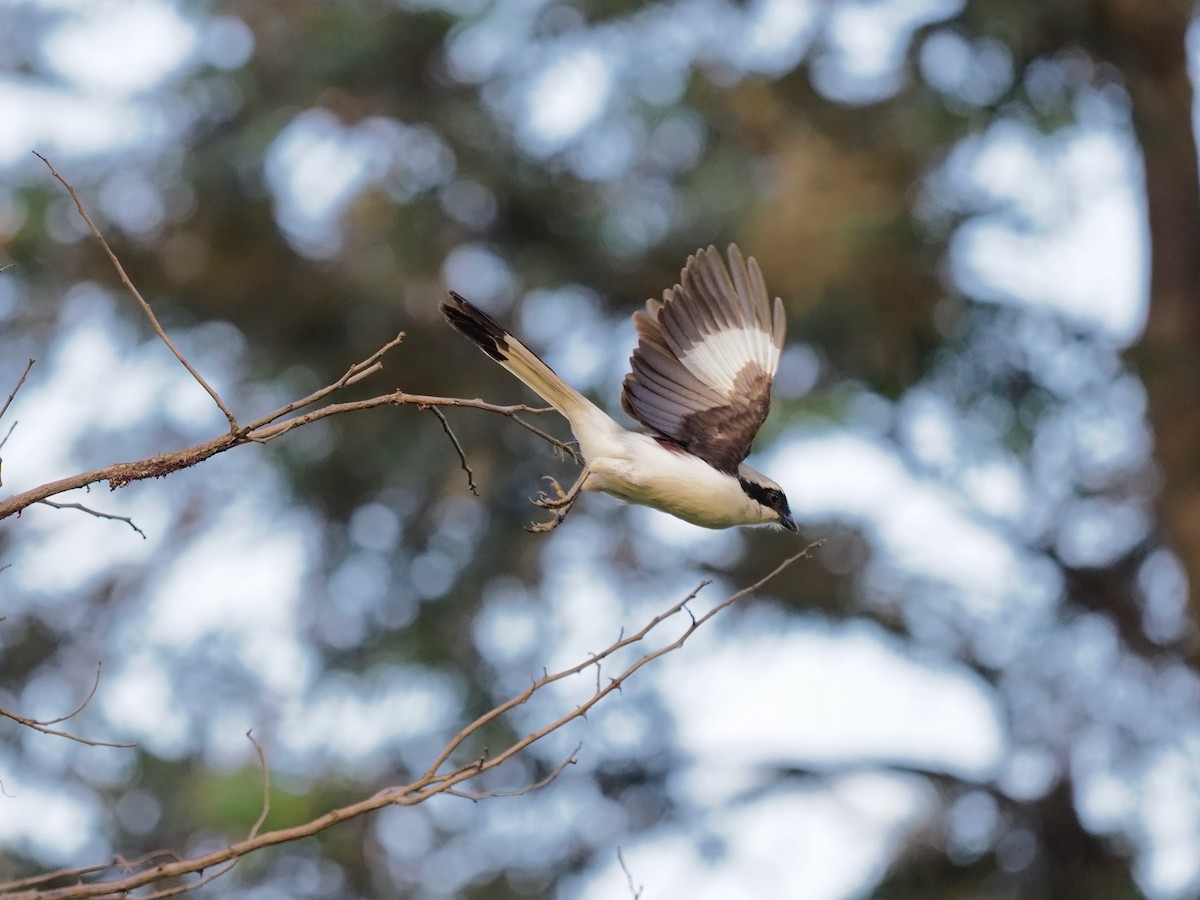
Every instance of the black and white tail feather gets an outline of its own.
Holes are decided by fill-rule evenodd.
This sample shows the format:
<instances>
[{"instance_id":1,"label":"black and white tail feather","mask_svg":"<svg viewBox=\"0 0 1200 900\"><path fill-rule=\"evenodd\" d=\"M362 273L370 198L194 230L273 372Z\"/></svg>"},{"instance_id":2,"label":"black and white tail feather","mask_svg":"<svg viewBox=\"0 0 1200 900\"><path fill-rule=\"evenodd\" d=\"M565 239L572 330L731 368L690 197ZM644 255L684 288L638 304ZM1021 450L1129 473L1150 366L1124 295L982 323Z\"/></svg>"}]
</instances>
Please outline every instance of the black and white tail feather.
<instances>
[{"instance_id":1,"label":"black and white tail feather","mask_svg":"<svg viewBox=\"0 0 1200 900\"><path fill-rule=\"evenodd\" d=\"M567 492L551 481L555 496L542 495L535 503L552 511L552 520L533 526L533 530L549 530L562 521L579 491L604 491L630 502L651 506L697 525L713 528L776 523L796 531L785 496L779 485L744 463L754 438L769 411L771 387L784 342L785 318L781 299L770 301L759 266L753 258L745 259L735 245L729 245L729 268L712 245L689 258L678 283L634 315L639 341L622 388L621 406L652 433L629 432L576 390L494 320L453 291L440 308L448 322L527 385L568 420L586 464L580 477Z\"/></svg>"}]
</instances>

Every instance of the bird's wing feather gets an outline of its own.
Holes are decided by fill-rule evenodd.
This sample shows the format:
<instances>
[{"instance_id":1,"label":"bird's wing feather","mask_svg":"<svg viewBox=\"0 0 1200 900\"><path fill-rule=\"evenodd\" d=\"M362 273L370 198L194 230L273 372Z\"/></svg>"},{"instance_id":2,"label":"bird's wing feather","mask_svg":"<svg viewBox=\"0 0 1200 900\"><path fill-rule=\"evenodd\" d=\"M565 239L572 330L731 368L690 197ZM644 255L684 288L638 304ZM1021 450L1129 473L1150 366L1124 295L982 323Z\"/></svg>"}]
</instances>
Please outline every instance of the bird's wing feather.
<instances>
[{"instance_id":1,"label":"bird's wing feather","mask_svg":"<svg viewBox=\"0 0 1200 900\"><path fill-rule=\"evenodd\" d=\"M714 246L690 256L677 285L664 292L662 300L653 299L633 317L639 338L621 394L624 410L648 428L677 443L721 471L735 473L768 413L772 380L777 369L784 339L785 319L781 300L770 301L761 272L754 258L745 259L735 245L730 245L728 269Z\"/></svg>"}]
</instances>

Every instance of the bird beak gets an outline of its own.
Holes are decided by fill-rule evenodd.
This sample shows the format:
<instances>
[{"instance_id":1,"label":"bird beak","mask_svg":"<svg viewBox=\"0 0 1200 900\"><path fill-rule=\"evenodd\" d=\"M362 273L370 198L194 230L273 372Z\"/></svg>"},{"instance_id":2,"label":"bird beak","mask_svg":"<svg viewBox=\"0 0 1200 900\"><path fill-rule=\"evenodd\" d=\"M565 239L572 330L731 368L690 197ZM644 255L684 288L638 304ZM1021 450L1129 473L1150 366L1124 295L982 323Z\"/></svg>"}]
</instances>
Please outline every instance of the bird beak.
<instances>
[{"instance_id":1,"label":"bird beak","mask_svg":"<svg viewBox=\"0 0 1200 900\"><path fill-rule=\"evenodd\" d=\"M795 522L790 515L784 514L779 517L779 524L788 530L794 532L798 532L798 528Z\"/></svg>"}]
</instances>

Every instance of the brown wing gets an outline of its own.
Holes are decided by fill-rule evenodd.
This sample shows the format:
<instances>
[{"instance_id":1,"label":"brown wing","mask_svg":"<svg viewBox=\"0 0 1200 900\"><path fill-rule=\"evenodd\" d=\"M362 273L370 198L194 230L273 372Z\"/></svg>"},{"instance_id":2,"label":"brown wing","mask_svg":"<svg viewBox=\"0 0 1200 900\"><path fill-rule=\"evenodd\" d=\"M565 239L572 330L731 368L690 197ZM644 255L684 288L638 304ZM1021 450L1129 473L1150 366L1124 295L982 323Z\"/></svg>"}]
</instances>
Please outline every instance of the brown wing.
<instances>
[{"instance_id":1,"label":"brown wing","mask_svg":"<svg viewBox=\"0 0 1200 900\"><path fill-rule=\"evenodd\" d=\"M754 258L744 259L735 245L729 245L729 268L712 245L688 259L679 283L633 316L640 341L631 358L631 373L625 377L621 403L626 411L652 431L677 443L721 471L735 473L769 411L771 385L784 341L785 321L781 300L770 302L760 270Z\"/></svg>"}]
</instances>

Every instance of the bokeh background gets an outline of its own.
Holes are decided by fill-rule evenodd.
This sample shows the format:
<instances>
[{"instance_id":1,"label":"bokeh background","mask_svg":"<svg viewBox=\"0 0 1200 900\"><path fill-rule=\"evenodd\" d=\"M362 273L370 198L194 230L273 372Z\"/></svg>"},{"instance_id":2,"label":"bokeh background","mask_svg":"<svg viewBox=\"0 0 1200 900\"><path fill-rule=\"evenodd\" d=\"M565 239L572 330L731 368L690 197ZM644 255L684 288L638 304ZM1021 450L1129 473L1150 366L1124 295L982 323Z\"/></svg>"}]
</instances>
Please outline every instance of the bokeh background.
<instances>
[{"instance_id":1,"label":"bokeh background","mask_svg":"<svg viewBox=\"0 0 1200 900\"><path fill-rule=\"evenodd\" d=\"M763 574L806 539L826 538L820 553L722 617L561 737L511 762L489 788L532 782L580 740L580 762L540 793L477 804L451 797L366 818L253 857L207 890L207 897L630 897L617 849L644 897L1114 898L1200 896L1200 250L1192 75L1200 70L1200 37L1191 0L605 0L370 0L268 3L0 1L0 264L0 385L6 395L30 356L39 360L2 426L5 494L77 471L172 450L221 433L225 420L149 330L61 189L30 151L44 152L72 183L181 348L245 420L329 382L403 329L408 338L352 397L394 389L520 403L530 395L440 321L436 303L450 286L509 323L566 377L613 411L634 338L629 314L672 282L697 246L738 241L787 305L790 340L754 462L786 487L804 533L709 532L593 495L551 536L525 533L541 475L573 476L547 445L502 417L449 410L482 490L474 499L437 419L410 407L341 416L158 481L67 497L134 520L148 536L68 510L33 507L0 531L0 706L43 718L73 709L105 663L96 699L69 727L91 738L138 742L136 751L86 747L0 722L0 878L168 847L190 854L242 837L260 809L260 772L247 729L263 743L276 788L269 828L297 823L423 770L447 737L549 665L578 661L710 577L713 600Z\"/></svg>"}]
</instances>

